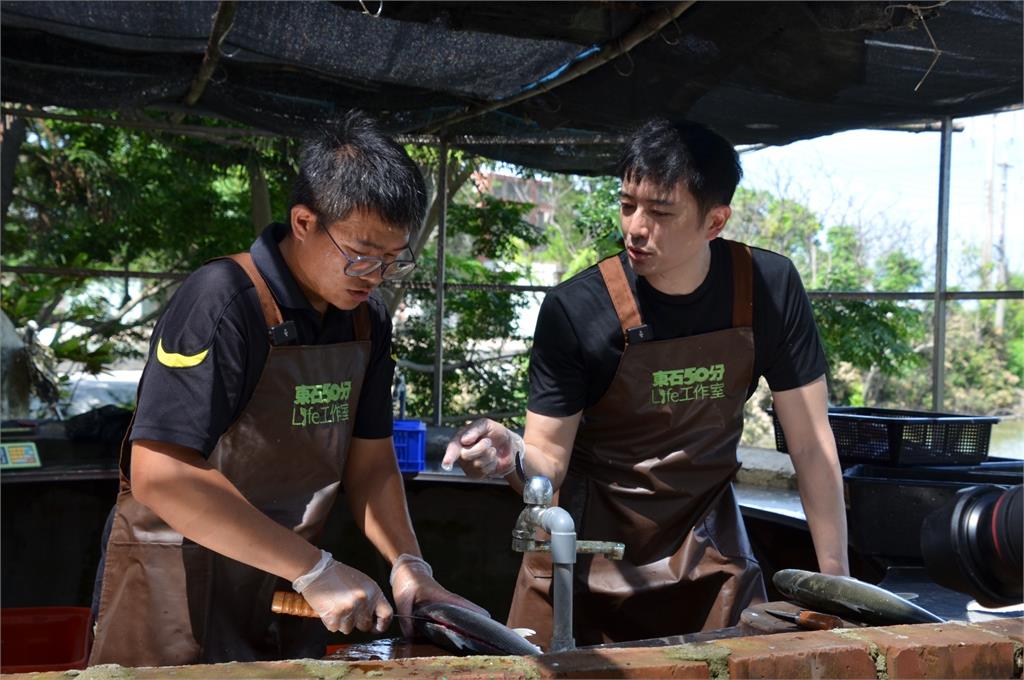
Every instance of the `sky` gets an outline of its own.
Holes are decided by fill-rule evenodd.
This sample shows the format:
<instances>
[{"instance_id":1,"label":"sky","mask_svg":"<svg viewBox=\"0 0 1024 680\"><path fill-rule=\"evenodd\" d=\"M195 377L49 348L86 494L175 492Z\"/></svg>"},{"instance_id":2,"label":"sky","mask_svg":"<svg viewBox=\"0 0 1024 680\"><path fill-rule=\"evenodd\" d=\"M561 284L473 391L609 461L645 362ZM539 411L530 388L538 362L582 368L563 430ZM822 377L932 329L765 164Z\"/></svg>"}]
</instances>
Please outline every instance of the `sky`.
<instances>
[{"instance_id":1,"label":"sky","mask_svg":"<svg viewBox=\"0 0 1024 680\"><path fill-rule=\"evenodd\" d=\"M889 131L857 130L741 154L745 175L741 186L767 190L810 206L828 226L844 222L866 224L879 245L894 242L904 244L906 252L924 259L930 279L926 289L933 288L937 222L940 145L941 135L937 132L914 133ZM979 250L989 226L988 187L995 167L994 228L997 235L1003 222L1003 163L1010 165L1006 171L1005 248L1011 271L1024 272L1024 182L1024 110L955 120L964 130L953 134L950 204L948 281L951 286L966 282L970 247Z\"/></svg>"}]
</instances>

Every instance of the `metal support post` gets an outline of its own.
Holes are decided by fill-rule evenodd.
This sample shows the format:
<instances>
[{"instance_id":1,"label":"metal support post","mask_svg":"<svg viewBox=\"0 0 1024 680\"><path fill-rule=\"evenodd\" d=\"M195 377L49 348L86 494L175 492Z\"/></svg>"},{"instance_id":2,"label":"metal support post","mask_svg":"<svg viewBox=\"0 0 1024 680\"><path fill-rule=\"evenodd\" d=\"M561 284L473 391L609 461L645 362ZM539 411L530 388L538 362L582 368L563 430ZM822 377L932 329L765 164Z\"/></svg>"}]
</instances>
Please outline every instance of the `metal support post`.
<instances>
[{"instance_id":1,"label":"metal support post","mask_svg":"<svg viewBox=\"0 0 1024 680\"><path fill-rule=\"evenodd\" d=\"M433 395L434 399L434 426L441 426L443 414L443 331L444 306L445 256L447 201L447 183L448 143L443 138L439 146L439 165L437 185L437 192L440 208L438 221L436 278L435 285L436 298L435 311L435 343Z\"/></svg>"},{"instance_id":2,"label":"metal support post","mask_svg":"<svg viewBox=\"0 0 1024 680\"><path fill-rule=\"evenodd\" d=\"M932 410L938 412L943 409L945 372L946 308L948 242L949 208L949 196L951 180L952 123L951 116L942 118L938 206L933 331L932 384Z\"/></svg>"}]
</instances>

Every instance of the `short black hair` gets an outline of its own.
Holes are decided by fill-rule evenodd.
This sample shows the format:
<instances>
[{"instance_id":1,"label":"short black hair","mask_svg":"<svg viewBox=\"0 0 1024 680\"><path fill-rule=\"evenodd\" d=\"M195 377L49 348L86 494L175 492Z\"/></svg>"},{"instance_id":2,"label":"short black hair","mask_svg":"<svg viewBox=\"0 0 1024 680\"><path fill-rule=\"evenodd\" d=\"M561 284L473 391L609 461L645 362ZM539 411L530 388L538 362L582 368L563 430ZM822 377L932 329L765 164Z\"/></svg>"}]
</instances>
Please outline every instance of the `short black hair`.
<instances>
[{"instance_id":1,"label":"short black hair","mask_svg":"<svg viewBox=\"0 0 1024 680\"><path fill-rule=\"evenodd\" d=\"M737 152L730 142L709 128L696 122L684 121L674 123L664 119L653 119L643 124L632 133L625 144L618 165L618 173L621 180L639 183L646 179L663 188L671 188L682 180L704 214L717 205L729 205L742 175L742 171Z\"/></svg>"},{"instance_id":2,"label":"short black hair","mask_svg":"<svg viewBox=\"0 0 1024 680\"><path fill-rule=\"evenodd\" d=\"M321 129L304 143L300 153L299 172L293 189L292 205L304 205L317 214L321 228L345 218L355 209L374 211L386 222L414 233L421 227L426 211L426 190L423 178L418 168L402 147L384 133L373 119L358 110L351 110L338 123Z\"/></svg>"}]
</instances>

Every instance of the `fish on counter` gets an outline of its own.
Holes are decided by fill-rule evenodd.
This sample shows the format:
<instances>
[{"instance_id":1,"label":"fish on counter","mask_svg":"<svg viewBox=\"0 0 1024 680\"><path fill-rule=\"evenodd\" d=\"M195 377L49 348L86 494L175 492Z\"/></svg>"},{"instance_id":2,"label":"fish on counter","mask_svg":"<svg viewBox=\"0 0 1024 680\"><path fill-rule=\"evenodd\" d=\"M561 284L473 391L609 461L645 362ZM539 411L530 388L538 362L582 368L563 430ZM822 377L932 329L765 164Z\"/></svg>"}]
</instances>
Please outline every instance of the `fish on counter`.
<instances>
[{"instance_id":1,"label":"fish on counter","mask_svg":"<svg viewBox=\"0 0 1024 680\"><path fill-rule=\"evenodd\" d=\"M838 615L844 618L879 625L930 623L944 623L944 619L905 599L880 587L850 577L830 575L795 569L785 569L775 573L772 580L776 588L789 599L816 611Z\"/></svg>"},{"instance_id":2,"label":"fish on counter","mask_svg":"<svg viewBox=\"0 0 1024 680\"><path fill-rule=\"evenodd\" d=\"M458 654L509 655L536 655L542 652L541 648L525 639L524 635L534 633L526 629L512 629L480 613L448 603L430 603L423 605L416 605L410 617L413 621L415 632L439 647ZM271 609L276 613L314 618L320 618L300 594L283 591L274 593Z\"/></svg>"},{"instance_id":3,"label":"fish on counter","mask_svg":"<svg viewBox=\"0 0 1024 680\"><path fill-rule=\"evenodd\" d=\"M414 630L436 645L457 653L496 655L536 655L541 653L541 649L523 637L519 629L513 630L490 618L472 610L446 603L432 603L413 608Z\"/></svg>"}]
</instances>

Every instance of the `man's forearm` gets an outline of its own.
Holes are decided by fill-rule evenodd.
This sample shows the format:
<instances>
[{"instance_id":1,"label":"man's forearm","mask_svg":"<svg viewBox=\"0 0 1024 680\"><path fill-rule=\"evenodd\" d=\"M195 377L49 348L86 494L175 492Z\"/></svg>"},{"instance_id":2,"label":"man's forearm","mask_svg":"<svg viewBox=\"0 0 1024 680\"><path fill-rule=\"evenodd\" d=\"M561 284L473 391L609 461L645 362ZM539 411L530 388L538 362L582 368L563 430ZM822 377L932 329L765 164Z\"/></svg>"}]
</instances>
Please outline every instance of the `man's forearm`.
<instances>
[{"instance_id":1,"label":"man's forearm","mask_svg":"<svg viewBox=\"0 0 1024 680\"><path fill-rule=\"evenodd\" d=\"M132 451L132 484L135 497L159 516L172 528L192 541L218 553L291 581L306 572L316 564L320 556L319 550L296 533L272 520L248 502L226 477L207 463L197 451L162 442L135 441Z\"/></svg>"},{"instance_id":2,"label":"man's forearm","mask_svg":"<svg viewBox=\"0 0 1024 680\"><path fill-rule=\"evenodd\" d=\"M843 495L842 477L833 445L831 452L826 450L790 452L796 470L801 498L821 572L836 575L849 575L846 516Z\"/></svg>"},{"instance_id":3,"label":"man's forearm","mask_svg":"<svg viewBox=\"0 0 1024 680\"><path fill-rule=\"evenodd\" d=\"M393 562L401 554L421 555L407 507L403 479L398 469L390 440L357 440L353 442L346 465L344 478L348 505L357 524L366 536L388 562Z\"/></svg>"},{"instance_id":4,"label":"man's forearm","mask_svg":"<svg viewBox=\"0 0 1024 680\"><path fill-rule=\"evenodd\" d=\"M802 387L773 393L773 400L789 447L790 457L796 471L801 497L821 572L836 575L848 575L847 534L841 472L834 437L828 423L827 410L827 387L824 375Z\"/></svg>"}]
</instances>

